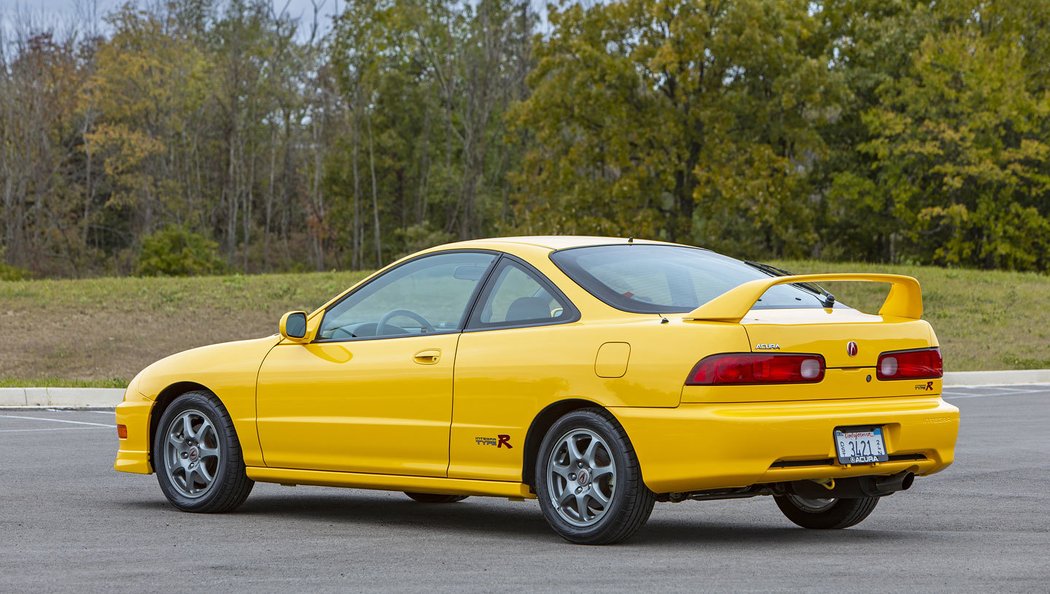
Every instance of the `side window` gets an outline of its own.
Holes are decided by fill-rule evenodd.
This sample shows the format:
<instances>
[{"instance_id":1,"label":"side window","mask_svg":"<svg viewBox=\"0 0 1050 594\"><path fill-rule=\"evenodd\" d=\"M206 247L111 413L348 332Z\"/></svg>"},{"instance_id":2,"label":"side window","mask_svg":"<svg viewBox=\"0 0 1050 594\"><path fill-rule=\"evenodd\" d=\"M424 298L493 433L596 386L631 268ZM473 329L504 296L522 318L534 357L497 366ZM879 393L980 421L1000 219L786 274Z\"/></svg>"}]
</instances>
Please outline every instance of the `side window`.
<instances>
[{"instance_id":1,"label":"side window","mask_svg":"<svg viewBox=\"0 0 1050 594\"><path fill-rule=\"evenodd\" d=\"M533 271L527 269L509 258L505 258L493 276L490 286L476 310L474 318L468 327L475 329L482 328L509 327L564 322L576 315L576 310L559 295L555 295L548 287L547 283L540 280Z\"/></svg>"},{"instance_id":2,"label":"side window","mask_svg":"<svg viewBox=\"0 0 1050 594\"><path fill-rule=\"evenodd\" d=\"M380 276L330 308L325 314L319 333L320 340L343 340L371 337L387 337L454 332L459 330L468 306L481 280L496 256L492 254L473 252L457 252L431 255L404 264Z\"/></svg>"}]
</instances>

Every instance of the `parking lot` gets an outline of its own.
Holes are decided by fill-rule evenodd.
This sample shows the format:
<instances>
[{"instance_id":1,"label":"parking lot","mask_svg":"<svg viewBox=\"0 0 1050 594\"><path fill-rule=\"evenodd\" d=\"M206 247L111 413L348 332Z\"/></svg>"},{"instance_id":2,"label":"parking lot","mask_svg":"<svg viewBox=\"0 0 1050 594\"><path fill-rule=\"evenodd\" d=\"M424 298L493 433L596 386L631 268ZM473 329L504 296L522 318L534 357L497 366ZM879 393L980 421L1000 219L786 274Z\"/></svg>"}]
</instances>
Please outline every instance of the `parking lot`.
<instances>
[{"instance_id":1,"label":"parking lot","mask_svg":"<svg viewBox=\"0 0 1050 594\"><path fill-rule=\"evenodd\" d=\"M945 394L963 413L956 464L941 474L917 480L911 490L884 499L869 519L853 529L833 532L805 531L783 518L770 498L698 503L658 504L648 525L626 544L612 547L582 547L565 544L546 527L536 503L474 498L452 505L420 505L397 493L259 484L237 513L213 516L179 513L167 504L153 477L120 474L111 469L116 443L112 411L0 410L0 591L58 590L309 591L360 589L409 591L596 590L919 591L1048 591L1050 577L1050 385L952 389Z\"/></svg>"}]
</instances>

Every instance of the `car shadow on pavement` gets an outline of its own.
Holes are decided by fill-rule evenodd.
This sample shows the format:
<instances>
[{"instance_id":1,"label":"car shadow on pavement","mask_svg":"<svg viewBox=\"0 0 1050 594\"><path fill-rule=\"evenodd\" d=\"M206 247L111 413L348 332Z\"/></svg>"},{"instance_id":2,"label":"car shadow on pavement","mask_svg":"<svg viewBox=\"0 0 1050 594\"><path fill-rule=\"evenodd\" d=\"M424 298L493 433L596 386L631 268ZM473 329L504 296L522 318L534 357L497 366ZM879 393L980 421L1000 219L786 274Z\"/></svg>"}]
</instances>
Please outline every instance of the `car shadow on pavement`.
<instances>
[{"instance_id":1,"label":"car shadow on pavement","mask_svg":"<svg viewBox=\"0 0 1050 594\"><path fill-rule=\"evenodd\" d=\"M232 516L243 521L249 517L253 522L275 520L355 526L403 528L412 527L471 535L488 536L503 534L518 539L531 539L548 542L563 542L548 527L535 501L508 504L504 500L476 497L450 504L425 504L389 496L376 496L358 492L325 494L315 493L296 495L254 494ZM715 519L698 514L696 518L652 519L627 542L627 546L679 547L683 544L734 546L750 549L809 543L818 544L920 540L924 538L921 532L896 530L886 531L856 527L846 530L819 531L802 529L789 524L751 525ZM146 511L166 511L173 514L181 513L162 500L132 501L122 505Z\"/></svg>"}]
</instances>

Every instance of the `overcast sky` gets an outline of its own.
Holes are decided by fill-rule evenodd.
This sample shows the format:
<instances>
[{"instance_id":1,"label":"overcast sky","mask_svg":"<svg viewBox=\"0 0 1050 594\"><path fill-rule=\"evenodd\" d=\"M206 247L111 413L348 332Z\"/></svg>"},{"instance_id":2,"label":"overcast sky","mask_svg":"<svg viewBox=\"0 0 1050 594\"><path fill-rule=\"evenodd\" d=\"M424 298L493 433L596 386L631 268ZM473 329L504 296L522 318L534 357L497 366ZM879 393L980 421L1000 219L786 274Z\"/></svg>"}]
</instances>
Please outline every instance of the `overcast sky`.
<instances>
[{"instance_id":1,"label":"overcast sky","mask_svg":"<svg viewBox=\"0 0 1050 594\"><path fill-rule=\"evenodd\" d=\"M97 7L97 12L100 17L123 3L126 0L0 0L0 18L5 24L10 22L15 14L22 15L28 13L34 23L46 26L75 21L83 17L77 7L89 5L92 1ZM311 0L272 0L276 10L286 9L293 18L302 16L302 21L305 26L312 17L313 11ZM322 26L326 25L339 7L343 6L343 0L316 0L322 7Z\"/></svg>"}]
</instances>

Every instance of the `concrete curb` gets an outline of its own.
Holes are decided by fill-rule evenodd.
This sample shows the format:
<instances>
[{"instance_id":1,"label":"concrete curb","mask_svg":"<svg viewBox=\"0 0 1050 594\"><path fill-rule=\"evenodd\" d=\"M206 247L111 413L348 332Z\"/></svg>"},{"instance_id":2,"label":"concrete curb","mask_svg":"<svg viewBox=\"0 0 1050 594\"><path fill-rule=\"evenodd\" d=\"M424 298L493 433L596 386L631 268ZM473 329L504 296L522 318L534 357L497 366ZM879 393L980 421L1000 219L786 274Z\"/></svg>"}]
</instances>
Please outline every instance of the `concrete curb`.
<instances>
[{"instance_id":1,"label":"concrete curb","mask_svg":"<svg viewBox=\"0 0 1050 594\"><path fill-rule=\"evenodd\" d=\"M123 400L124 389L116 388L60 388L56 387L40 388L28 387L30 388L0 388L0 407L12 407L16 408L25 407L36 408L59 407L94 408L113 408Z\"/></svg>"},{"instance_id":2,"label":"concrete curb","mask_svg":"<svg viewBox=\"0 0 1050 594\"><path fill-rule=\"evenodd\" d=\"M113 408L122 401L124 390L117 388L60 388L56 387L42 388L30 387L26 388L0 388L0 408L41 408L54 407L77 408ZM1050 369L1036 370L982 371L950 372L944 374L944 387L951 387L1026 384L1050 384Z\"/></svg>"},{"instance_id":3,"label":"concrete curb","mask_svg":"<svg viewBox=\"0 0 1050 594\"><path fill-rule=\"evenodd\" d=\"M948 387L975 386L1023 384L1050 384L1050 369L1042 369L1038 370L981 371L948 372L944 374L943 386Z\"/></svg>"}]
</instances>

